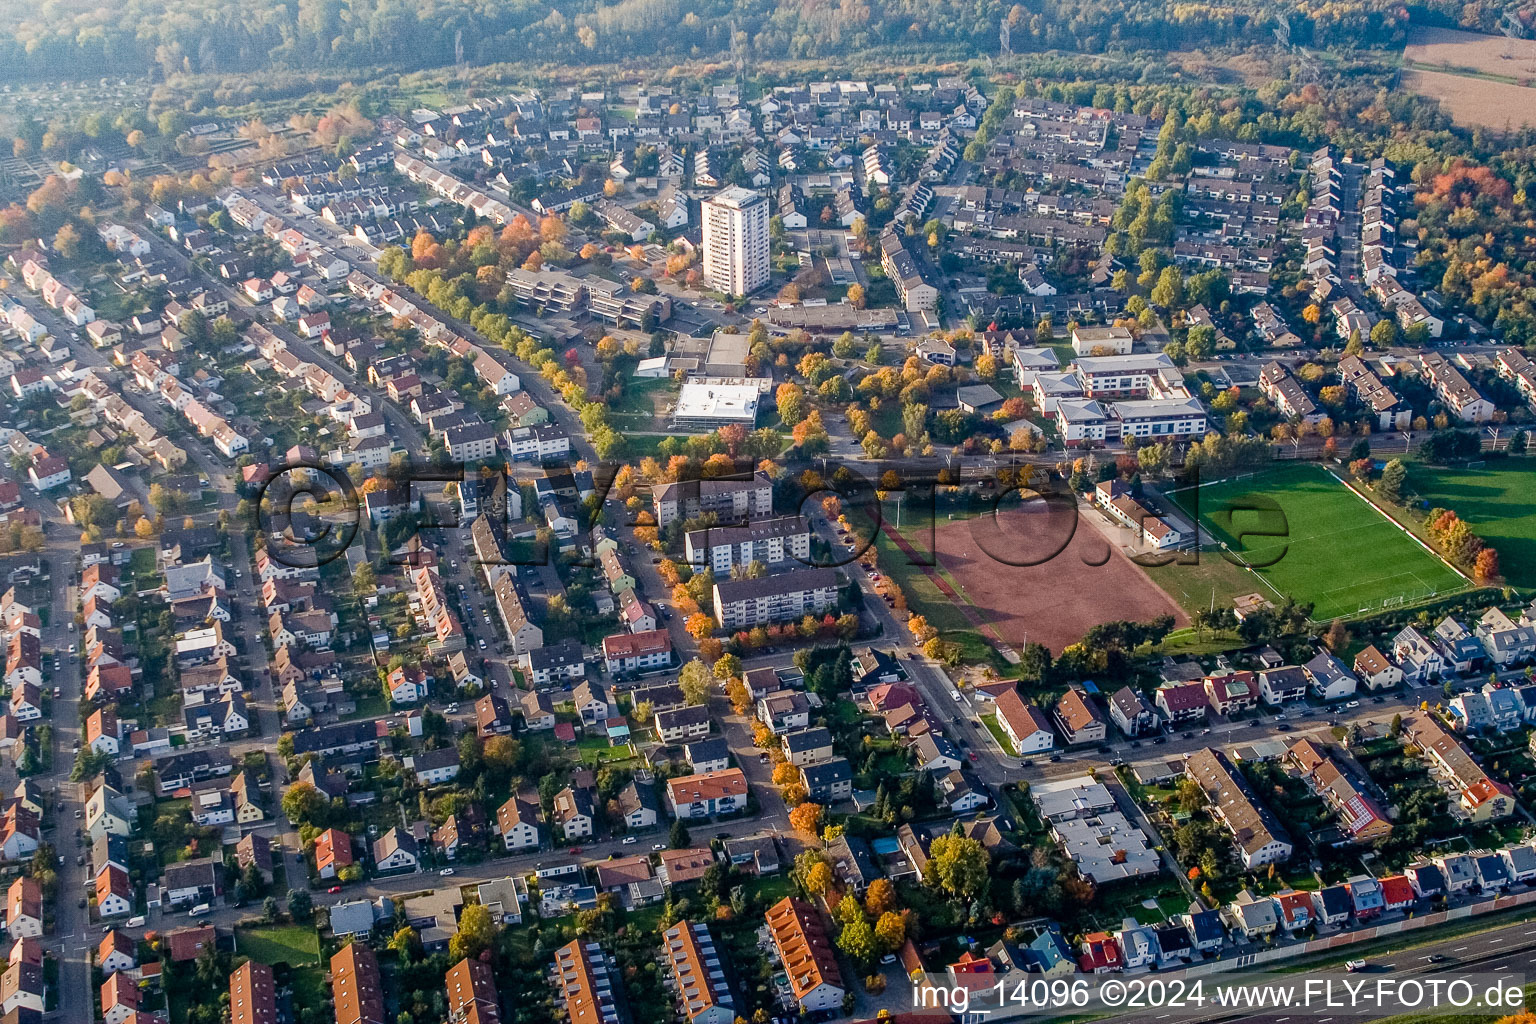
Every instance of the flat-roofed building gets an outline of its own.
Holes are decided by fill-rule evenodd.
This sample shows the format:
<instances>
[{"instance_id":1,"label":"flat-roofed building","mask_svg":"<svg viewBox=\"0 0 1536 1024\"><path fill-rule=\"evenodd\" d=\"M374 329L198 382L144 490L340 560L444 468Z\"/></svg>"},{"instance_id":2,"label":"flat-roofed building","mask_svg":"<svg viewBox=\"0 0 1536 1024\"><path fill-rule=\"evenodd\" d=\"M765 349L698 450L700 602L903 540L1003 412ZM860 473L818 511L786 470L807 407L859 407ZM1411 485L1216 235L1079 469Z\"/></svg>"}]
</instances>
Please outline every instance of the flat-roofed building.
<instances>
[{"instance_id":1,"label":"flat-roofed building","mask_svg":"<svg viewBox=\"0 0 1536 1024\"><path fill-rule=\"evenodd\" d=\"M749 295L767 285L769 278L769 205L765 196L750 189L732 186L701 203L704 282L710 288L729 295Z\"/></svg>"},{"instance_id":2,"label":"flat-roofed building","mask_svg":"<svg viewBox=\"0 0 1536 1024\"><path fill-rule=\"evenodd\" d=\"M672 422L675 427L697 429L715 428L735 424L751 428L755 426L763 391L755 384L727 384L708 379L684 383L674 408Z\"/></svg>"}]
</instances>

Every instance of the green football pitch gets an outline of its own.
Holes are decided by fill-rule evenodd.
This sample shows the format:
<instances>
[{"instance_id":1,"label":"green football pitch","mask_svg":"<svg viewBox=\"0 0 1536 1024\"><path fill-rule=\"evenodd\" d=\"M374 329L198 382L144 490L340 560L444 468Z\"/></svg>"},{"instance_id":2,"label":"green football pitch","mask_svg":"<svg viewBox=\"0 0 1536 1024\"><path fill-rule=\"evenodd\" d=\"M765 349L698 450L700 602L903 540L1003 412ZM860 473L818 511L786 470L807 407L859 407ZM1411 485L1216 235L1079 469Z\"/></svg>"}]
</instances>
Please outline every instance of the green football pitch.
<instances>
[{"instance_id":1,"label":"green football pitch","mask_svg":"<svg viewBox=\"0 0 1536 1024\"><path fill-rule=\"evenodd\" d=\"M1312 618L1317 621L1377 611L1464 589L1469 583L1323 468L1312 464L1298 464L1247 476L1217 481L1198 487L1198 507L1205 557L1220 557L1223 550L1250 568L1256 591L1276 602L1286 597L1313 605ZM1192 518L1197 508L1197 488L1189 487L1169 495Z\"/></svg>"}]
</instances>

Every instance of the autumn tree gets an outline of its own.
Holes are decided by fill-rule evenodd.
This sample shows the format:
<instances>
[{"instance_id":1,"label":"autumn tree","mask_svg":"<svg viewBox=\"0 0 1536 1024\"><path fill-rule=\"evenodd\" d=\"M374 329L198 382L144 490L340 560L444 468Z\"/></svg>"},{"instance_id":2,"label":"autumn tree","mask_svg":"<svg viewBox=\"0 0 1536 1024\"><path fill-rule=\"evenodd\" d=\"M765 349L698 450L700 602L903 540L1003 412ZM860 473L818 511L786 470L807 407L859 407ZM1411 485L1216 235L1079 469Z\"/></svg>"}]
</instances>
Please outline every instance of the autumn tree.
<instances>
[{"instance_id":1,"label":"autumn tree","mask_svg":"<svg viewBox=\"0 0 1536 1024\"><path fill-rule=\"evenodd\" d=\"M328 800L313 784L306 782L297 782L290 786L284 794L281 802L284 815L292 823L297 826L308 824L323 825L325 813L328 809Z\"/></svg>"},{"instance_id":2,"label":"autumn tree","mask_svg":"<svg viewBox=\"0 0 1536 1024\"><path fill-rule=\"evenodd\" d=\"M838 947L854 961L866 964L874 960L880 951L874 929L862 915L853 921L845 923L836 940Z\"/></svg>"},{"instance_id":3,"label":"autumn tree","mask_svg":"<svg viewBox=\"0 0 1536 1024\"><path fill-rule=\"evenodd\" d=\"M695 658L686 664L679 673L678 683L685 701L688 705L701 705L707 703L712 681L712 676L708 668L702 660Z\"/></svg>"},{"instance_id":4,"label":"autumn tree","mask_svg":"<svg viewBox=\"0 0 1536 1024\"><path fill-rule=\"evenodd\" d=\"M451 960L455 961L477 957L484 951L492 948L496 940L497 930L489 908L478 904L473 904L463 908L456 933L450 938L449 951Z\"/></svg>"},{"instance_id":5,"label":"autumn tree","mask_svg":"<svg viewBox=\"0 0 1536 1024\"><path fill-rule=\"evenodd\" d=\"M824 811L822 805L812 802L807 802L799 805L789 812L789 822L792 828L812 836L817 835Z\"/></svg>"},{"instance_id":6,"label":"autumn tree","mask_svg":"<svg viewBox=\"0 0 1536 1024\"><path fill-rule=\"evenodd\" d=\"M802 877L802 886L809 896L819 896L827 892L830 888L834 880L833 872L829 863L824 859L818 859L805 870Z\"/></svg>"},{"instance_id":7,"label":"autumn tree","mask_svg":"<svg viewBox=\"0 0 1536 1024\"><path fill-rule=\"evenodd\" d=\"M894 910L897 905L897 896L894 884L887 878L878 878L871 882L866 892L865 899L865 909L871 917L877 918L888 911Z\"/></svg>"},{"instance_id":8,"label":"autumn tree","mask_svg":"<svg viewBox=\"0 0 1536 1024\"><path fill-rule=\"evenodd\" d=\"M978 840L956 833L949 833L933 839L930 848L929 869L938 888L964 903L967 916L974 901L984 892L989 881L990 857L986 849Z\"/></svg>"},{"instance_id":9,"label":"autumn tree","mask_svg":"<svg viewBox=\"0 0 1536 1024\"><path fill-rule=\"evenodd\" d=\"M1347 647L1350 637L1349 632L1342 619L1335 617L1323 638L1325 645L1336 655L1340 653Z\"/></svg>"},{"instance_id":10,"label":"autumn tree","mask_svg":"<svg viewBox=\"0 0 1536 1024\"><path fill-rule=\"evenodd\" d=\"M786 425L798 425L806 416L807 407L803 389L799 385L792 382L785 382L779 386L775 393L776 405L781 419Z\"/></svg>"},{"instance_id":11,"label":"autumn tree","mask_svg":"<svg viewBox=\"0 0 1536 1024\"><path fill-rule=\"evenodd\" d=\"M887 911L877 918L874 928L876 940L882 953L893 953L902 946L906 937L906 923L902 915L894 911Z\"/></svg>"},{"instance_id":12,"label":"autumn tree","mask_svg":"<svg viewBox=\"0 0 1536 1024\"><path fill-rule=\"evenodd\" d=\"M1474 561L1473 570L1475 579L1481 584L1488 584L1498 579L1500 572L1498 552L1493 548L1485 546L1477 555Z\"/></svg>"}]
</instances>

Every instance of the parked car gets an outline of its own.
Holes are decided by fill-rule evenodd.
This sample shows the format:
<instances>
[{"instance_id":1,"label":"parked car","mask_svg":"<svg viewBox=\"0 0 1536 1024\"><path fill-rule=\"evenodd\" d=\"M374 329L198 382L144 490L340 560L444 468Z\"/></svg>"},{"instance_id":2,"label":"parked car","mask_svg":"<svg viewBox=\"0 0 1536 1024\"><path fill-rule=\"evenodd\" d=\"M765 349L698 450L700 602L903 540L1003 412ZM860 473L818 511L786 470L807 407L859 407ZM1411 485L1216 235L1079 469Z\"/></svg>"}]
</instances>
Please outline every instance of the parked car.
<instances>
[{"instance_id":1,"label":"parked car","mask_svg":"<svg viewBox=\"0 0 1536 1024\"><path fill-rule=\"evenodd\" d=\"M439 875L443 877L448 877L454 875L455 869L451 867L445 867L438 872Z\"/></svg>"}]
</instances>

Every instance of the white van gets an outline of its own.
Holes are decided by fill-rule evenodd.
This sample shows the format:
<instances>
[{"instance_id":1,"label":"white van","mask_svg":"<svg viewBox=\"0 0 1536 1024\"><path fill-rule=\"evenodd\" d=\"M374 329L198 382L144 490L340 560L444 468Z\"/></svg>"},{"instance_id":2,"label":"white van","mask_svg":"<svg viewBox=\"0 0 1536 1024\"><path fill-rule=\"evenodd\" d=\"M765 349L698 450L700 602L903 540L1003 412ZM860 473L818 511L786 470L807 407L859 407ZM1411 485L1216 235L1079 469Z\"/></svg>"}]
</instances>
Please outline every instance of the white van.
<instances>
[{"instance_id":1,"label":"white van","mask_svg":"<svg viewBox=\"0 0 1536 1024\"><path fill-rule=\"evenodd\" d=\"M203 903L193 906L189 912L190 917L199 917L212 913L211 904Z\"/></svg>"},{"instance_id":2,"label":"white van","mask_svg":"<svg viewBox=\"0 0 1536 1024\"><path fill-rule=\"evenodd\" d=\"M132 928L143 927L146 922L145 916L139 916L130 917L125 923L125 927Z\"/></svg>"}]
</instances>

